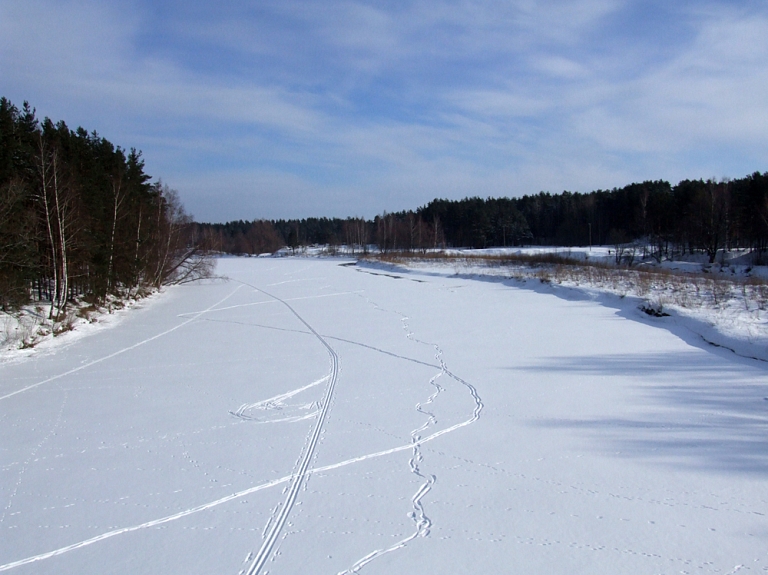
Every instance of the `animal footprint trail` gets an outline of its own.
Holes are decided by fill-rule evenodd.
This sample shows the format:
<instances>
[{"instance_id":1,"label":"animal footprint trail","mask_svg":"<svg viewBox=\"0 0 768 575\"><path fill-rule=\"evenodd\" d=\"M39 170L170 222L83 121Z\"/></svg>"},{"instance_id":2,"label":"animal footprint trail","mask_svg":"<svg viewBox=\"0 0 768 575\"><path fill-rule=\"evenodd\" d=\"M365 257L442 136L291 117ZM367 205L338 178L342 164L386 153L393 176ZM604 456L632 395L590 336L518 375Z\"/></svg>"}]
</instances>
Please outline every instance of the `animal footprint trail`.
<instances>
[{"instance_id":1,"label":"animal footprint trail","mask_svg":"<svg viewBox=\"0 0 768 575\"><path fill-rule=\"evenodd\" d=\"M0 515L0 525L2 525L11 509L15 498L23 482L24 474L35 459L38 453L50 440L56 433L62 423L64 411L69 397L69 391L63 388L63 397L58 412L57 418L48 432L38 444L34 447L29 456L22 464L17 476L17 480L9 496L9 498Z\"/></svg>"},{"instance_id":2,"label":"animal footprint trail","mask_svg":"<svg viewBox=\"0 0 768 575\"><path fill-rule=\"evenodd\" d=\"M423 461L423 456L421 450L421 433L436 423L436 417L432 413L424 411L421 404L417 404L416 410L429 416L427 421L421 426L411 432L412 454L409 460L409 466L412 473L424 481L413 496L411 500L412 509L408 515L415 524L415 529L412 534L389 547L373 551L359 560L349 569L338 574L341 575L349 575L359 573L367 564L384 555L402 548L418 537L425 537L429 535L432 522L425 512L422 500L431 490L436 481L436 477L434 474L426 476L421 472L420 465ZM443 389L434 382L440 374L429 381L439 389L424 403L431 403Z\"/></svg>"},{"instance_id":3,"label":"animal footprint trail","mask_svg":"<svg viewBox=\"0 0 768 575\"><path fill-rule=\"evenodd\" d=\"M314 454L323 430L325 415L333 401L334 389L339 373L339 358L328 342L340 339L320 334L295 312L285 300L280 302L291 310L307 330L300 332L315 337L326 349L331 364L328 374L317 380L287 392L250 403L244 403L228 413L246 422L261 423L275 422L292 409L304 409L309 412L306 416L316 418L294 467L288 474L183 510L171 511L168 515L139 524L117 527L98 535L71 543L44 553L0 565L1 572L49 559L99 544L107 540L139 531L156 529L190 516L200 514L262 490L282 488L282 493L270 508L270 516L263 528L263 537L254 548L235 554L242 574L271 573L286 557L281 557L280 543L290 531L291 509L299 504L298 495L306 485L311 474L328 472L401 452L408 453L409 469L415 478L407 515L413 527L408 536L387 548L374 551L356 563L350 572L357 572L377 557L405 546L416 538L428 536L433 523L428 514L427 497L438 481L436 475L430 473L425 461L424 444L471 424L479 417L482 404L473 387L450 372L442 358L442 350L434 344L417 340L408 328L406 317L402 316L407 337L415 343L432 346L437 360L424 361L395 354L382 349L375 350L434 370L428 383L431 387L425 398L412 408L425 417L411 432L410 440L376 452L369 452L341 461L313 468ZM462 406L462 393L456 393L457 387L446 384L446 378L458 382L470 389L475 402L475 409L469 418L452 412L449 418L437 407L441 405L438 400L444 392ZM323 386L322 397L312 404L293 405L301 402L299 394ZM236 290L209 308L214 310L234 294ZM196 312L193 320L201 320L203 313ZM166 330L155 338L170 332ZM261 414L273 416L260 418Z\"/></svg>"},{"instance_id":4,"label":"animal footprint trail","mask_svg":"<svg viewBox=\"0 0 768 575\"><path fill-rule=\"evenodd\" d=\"M416 403L415 410L427 417L425 422L411 432L412 453L409 462L410 471L424 481L411 499L412 510L408 514L415 526L414 532L387 548L375 550L361 558L351 567L337 575L351 575L359 572L367 565L383 555L399 550L418 537L425 537L429 535L433 523L425 511L423 500L432 489L438 478L433 474L425 475L421 469L423 458L421 446L425 442L475 422L479 419L483 404L474 386L451 373L444 362L442 349L436 344L422 341L416 338L410 329L407 315L398 313L401 317L402 326L406 333L406 337L413 342L433 347L435 351L435 358L439 363L440 371L429 380L429 384L436 389L424 402ZM439 395L446 389L438 383L441 376L447 376L461 384L468 389L475 404L471 418L461 423L433 433L422 439L422 433L437 424L438 418L434 412L424 408L435 402ZM384 310L369 300L376 309Z\"/></svg>"},{"instance_id":5,"label":"animal footprint trail","mask_svg":"<svg viewBox=\"0 0 768 575\"><path fill-rule=\"evenodd\" d=\"M0 573L22 566L45 560L87 547L118 536L142 530L155 528L217 507L258 492L289 483L295 479L296 475L288 475L258 484L254 486L173 514L139 524L112 530L88 539L77 542L54 550L0 565ZM323 466L314 468L308 469L305 475L328 472L366 461L413 449L413 445L409 443L380 451L366 454ZM483 404L479 401L471 418L431 434L422 438L419 443L422 445L468 425L476 421ZM449 377L464 382L449 372L445 372ZM371 555L381 555L382 551L375 551ZM269 522L265 532L271 524Z\"/></svg>"}]
</instances>

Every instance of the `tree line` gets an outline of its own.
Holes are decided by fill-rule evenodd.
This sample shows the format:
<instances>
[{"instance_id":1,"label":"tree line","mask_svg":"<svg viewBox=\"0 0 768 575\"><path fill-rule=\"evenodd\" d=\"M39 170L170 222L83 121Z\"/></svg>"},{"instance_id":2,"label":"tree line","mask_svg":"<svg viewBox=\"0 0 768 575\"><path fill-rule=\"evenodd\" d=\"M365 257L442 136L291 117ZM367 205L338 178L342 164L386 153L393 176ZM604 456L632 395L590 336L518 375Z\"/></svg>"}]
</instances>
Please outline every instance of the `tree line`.
<instances>
[{"instance_id":1,"label":"tree line","mask_svg":"<svg viewBox=\"0 0 768 575\"><path fill-rule=\"evenodd\" d=\"M615 245L619 255L631 244L641 245L646 254L660 260L678 255L704 253L712 263L722 249L751 249L757 263L762 260L768 247L768 173L756 172L741 179L725 180L683 180L674 186L663 180L633 183L624 187L585 193L564 192L560 194L542 193L515 198L467 198L460 200L435 199L419 209L379 215L371 220L360 218L314 218L270 221L264 220L230 222L226 224L198 224L215 237L222 250L228 253L249 254L272 252L283 246L294 248L310 244L352 246L364 252L371 245L382 251L399 250L422 250L445 247L483 248L501 246L538 245L578 246L594 245Z\"/></svg>"},{"instance_id":2,"label":"tree line","mask_svg":"<svg viewBox=\"0 0 768 575\"><path fill-rule=\"evenodd\" d=\"M102 300L109 294L124 294L204 275L210 271L210 262L202 256L205 246L204 232L198 229L184 210L177 193L145 173L141 153L134 149L126 150L81 127L72 131L63 121L39 120L27 102L19 109L5 98L0 98L0 306L6 311L33 301L49 302L49 318L61 316L69 302L78 297Z\"/></svg>"}]
</instances>

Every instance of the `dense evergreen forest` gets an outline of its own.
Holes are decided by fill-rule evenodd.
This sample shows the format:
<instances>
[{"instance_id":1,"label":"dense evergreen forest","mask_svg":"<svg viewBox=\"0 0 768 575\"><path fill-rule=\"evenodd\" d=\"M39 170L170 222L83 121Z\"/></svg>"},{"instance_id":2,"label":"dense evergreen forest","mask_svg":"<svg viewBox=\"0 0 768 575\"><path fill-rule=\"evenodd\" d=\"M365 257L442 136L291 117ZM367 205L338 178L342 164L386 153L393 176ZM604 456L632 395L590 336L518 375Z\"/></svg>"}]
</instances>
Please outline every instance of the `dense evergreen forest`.
<instances>
[{"instance_id":1,"label":"dense evergreen forest","mask_svg":"<svg viewBox=\"0 0 768 575\"><path fill-rule=\"evenodd\" d=\"M285 221L241 221L224 224L200 224L216 237L221 248L228 253L253 254L273 251L283 246L295 248L301 245L318 244L358 246L362 251L371 244L382 250L414 250L441 247L484 247L530 245L584 246L591 244L616 246L621 254L622 246L641 245L646 253L659 260L677 255L704 253L713 263L719 250L743 248L751 249L757 262L761 261L768 246L768 173L757 172L744 178L724 181L684 180L673 186L664 180L630 184L622 188L584 193L542 193L515 198L468 198L458 201L436 199L417 210L379 215L372 220L315 218Z\"/></svg>"},{"instance_id":2,"label":"dense evergreen forest","mask_svg":"<svg viewBox=\"0 0 768 575\"><path fill-rule=\"evenodd\" d=\"M176 192L158 182L151 183L140 154L134 149L127 151L92 132L83 129L71 130L63 121L39 120L26 101L20 110L4 97L0 101L0 305L5 312L31 301L50 302L49 317L60 317L68 302L76 298L102 300L109 294L121 295L204 274L210 265L200 256L202 244L197 229L185 213Z\"/></svg>"}]
</instances>

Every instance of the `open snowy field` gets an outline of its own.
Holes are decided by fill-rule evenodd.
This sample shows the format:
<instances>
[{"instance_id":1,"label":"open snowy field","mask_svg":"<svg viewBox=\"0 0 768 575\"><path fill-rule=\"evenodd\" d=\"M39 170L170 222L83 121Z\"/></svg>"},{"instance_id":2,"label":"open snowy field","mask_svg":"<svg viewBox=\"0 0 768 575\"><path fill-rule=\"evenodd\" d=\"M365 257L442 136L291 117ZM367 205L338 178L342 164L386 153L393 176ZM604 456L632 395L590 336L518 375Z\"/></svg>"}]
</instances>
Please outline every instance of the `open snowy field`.
<instances>
[{"instance_id":1,"label":"open snowy field","mask_svg":"<svg viewBox=\"0 0 768 575\"><path fill-rule=\"evenodd\" d=\"M117 325L0 365L0 572L19 574L391 574L395 573L645 574L768 572L768 364L679 337L639 312L522 289L511 282L475 280L416 271L400 274L320 259L233 259L220 260L217 271L231 279L177 287L128 314Z\"/></svg>"}]
</instances>

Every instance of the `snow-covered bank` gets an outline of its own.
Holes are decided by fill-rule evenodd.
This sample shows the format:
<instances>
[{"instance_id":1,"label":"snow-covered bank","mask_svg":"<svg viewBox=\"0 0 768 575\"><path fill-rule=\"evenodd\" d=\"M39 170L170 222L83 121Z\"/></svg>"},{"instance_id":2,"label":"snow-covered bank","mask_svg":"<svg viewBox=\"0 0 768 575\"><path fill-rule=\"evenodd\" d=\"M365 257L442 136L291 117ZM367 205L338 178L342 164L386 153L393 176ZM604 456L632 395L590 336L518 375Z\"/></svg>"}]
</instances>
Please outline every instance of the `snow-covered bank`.
<instances>
[{"instance_id":1,"label":"snow-covered bank","mask_svg":"<svg viewBox=\"0 0 768 575\"><path fill-rule=\"evenodd\" d=\"M50 306L31 304L14 313L0 312L0 364L22 360L41 353L49 353L83 338L100 332L105 329L116 326L134 309L140 309L150 305L161 296L161 292L154 291L140 297L110 298L101 305L89 305L82 303L70 306L63 320L52 322L47 316Z\"/></svg>"},{"instance_id":2,"label":"snow-covered bank","mask_svg":"<svg viewBox=\"0 0 768 575\"><path fill-rule=\"evenodd\" d=\"M691 275L681 276L613 268L507 264L502 264L469 258L427 259L414 258L398 258L395 263L364 259L357 265L399 273L417 272L446 277L460 277L494 281L510 281L515 285L568 299L589 299L619 310L627 317L648 322L671 331L694 345L703 344L717 346L743 357L768 361L768 288L763 281L751 283L747 281L730 282L726 279Z\"/></svg>"},{"instance_id":3,"label":"snow-covered bank","mask_svg":"<svg viewBox=\"0 0 768 575\"><path fill-rule=\"evenodd\" d=\"M649 321L628 320L623 311L580 297L562 298L512 281L477 281L434 270L395 272L318 259L233 258L220 261L220 271L232 280L176 287L147 307L128 313L119 326L51 353L0 366L0 573L249 573L509 573L590 574L767 572L768 436L766 365L691 344Z\"/></svg>"}]
</instances>

